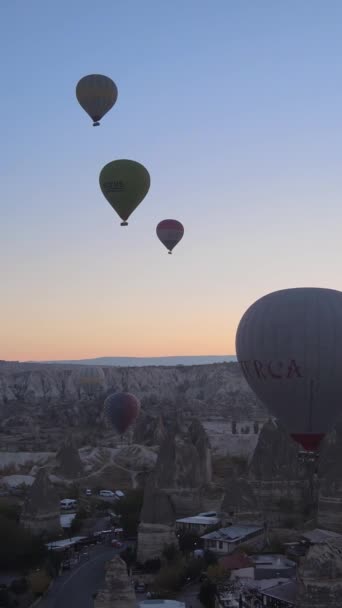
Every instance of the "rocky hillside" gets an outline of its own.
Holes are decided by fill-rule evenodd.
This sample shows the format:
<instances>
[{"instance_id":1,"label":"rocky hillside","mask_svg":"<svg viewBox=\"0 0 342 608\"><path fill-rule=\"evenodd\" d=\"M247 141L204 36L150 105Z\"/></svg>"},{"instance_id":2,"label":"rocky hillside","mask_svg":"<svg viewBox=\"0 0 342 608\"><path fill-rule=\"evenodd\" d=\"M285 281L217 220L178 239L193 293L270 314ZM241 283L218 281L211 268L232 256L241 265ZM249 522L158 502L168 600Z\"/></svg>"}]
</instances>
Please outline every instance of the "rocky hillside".
<instances>
[{"instance_id":1,"label":"rocky hillside","mask_svg":"<svg viewBox=\"0 0 342 608\"><path fill-rule=\"evenodd\" d=\"M72 433L74 443L81 447L89 445L115 447L117 438L104 419L102 406L104 397L113 390L127 390L137 395L142 401L142 413L134 431L136 443L151 445L159 444L175 418L185 422L195 417L199 418L207 432L214 451L222 451L222 443L227 447L227 441L222 442L222 433L230 436L231 449L241 453L250 453L257 443L258 427L268 418L264 409L254 396L245 382L236 363L228 363L192 366L122 368L13 363L0 365L0 451L40 452L57 451L68 433Z\"/></svg>"}]
</instances>

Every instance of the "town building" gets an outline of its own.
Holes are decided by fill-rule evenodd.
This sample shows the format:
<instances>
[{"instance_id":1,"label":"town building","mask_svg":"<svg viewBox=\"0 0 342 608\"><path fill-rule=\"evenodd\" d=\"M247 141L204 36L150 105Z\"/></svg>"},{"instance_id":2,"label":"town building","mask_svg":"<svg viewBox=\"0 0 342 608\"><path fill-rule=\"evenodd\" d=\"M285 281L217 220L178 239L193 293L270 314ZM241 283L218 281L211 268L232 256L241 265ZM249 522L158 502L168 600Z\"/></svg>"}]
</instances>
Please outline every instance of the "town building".
<instances>
[{"instance_id":1,"label":"town building","mask_svg":"<svg viewBox=\"0 0 342 608\"><path fill-rule=\"evenodd\" d=\"M186 608L186 604L182 602L176 600L162 599L155 599L151 600L144 600L140 602L139 603L139 608Z\"/></svg>"},{"instance_id":2,"label":"town building","mask_svg":"<svg viewBox=\"0 0 342 608\"><path fill-rule=\"evenodd\" d=\"M217 526L221 524L221 521L216 512L209 512L207 513L201 513L197 515L189 517L181 518L176 520L176 527L178 531L185 532L191 532L196 534L201 535L214 526Z\"/></svg>"},{"instance_id":3,"label":"town building","mask_svg":"<svg viewBox=\"0 0 342 608\"><path fill-rule=\"evenodd\" d=\"M245 543L256 548L261 548L264 541L264 527L253 525L232 525L203 535L201 538L204 544L204 548L212 551L218 554L231 554L236 548Z\"/></svg>"}]
</instances>

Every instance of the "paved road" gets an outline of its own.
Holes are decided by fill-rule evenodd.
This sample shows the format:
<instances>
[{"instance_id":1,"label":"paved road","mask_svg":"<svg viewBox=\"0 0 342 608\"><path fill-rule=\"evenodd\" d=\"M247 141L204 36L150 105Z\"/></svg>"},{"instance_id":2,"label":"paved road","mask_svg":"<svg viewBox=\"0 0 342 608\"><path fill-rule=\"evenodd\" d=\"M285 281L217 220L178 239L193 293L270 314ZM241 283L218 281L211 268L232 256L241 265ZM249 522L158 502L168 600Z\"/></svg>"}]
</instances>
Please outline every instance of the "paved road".
<instances>
[{"instance_id":1,"label":"paved road","mask_svg":"<svg viewBox=\"0 0 342 608\"><path fill-rule=\"evenodd\" d=\"M70 572L64 574L56 580L47 596L39 603L37 608L93 608L94 602L92 594L97 591L103 584L105 572L104 566L106 562L120 551L109 547L97 546L91 551L89 560L79 564Z\"/></svg>"}]
</instances>

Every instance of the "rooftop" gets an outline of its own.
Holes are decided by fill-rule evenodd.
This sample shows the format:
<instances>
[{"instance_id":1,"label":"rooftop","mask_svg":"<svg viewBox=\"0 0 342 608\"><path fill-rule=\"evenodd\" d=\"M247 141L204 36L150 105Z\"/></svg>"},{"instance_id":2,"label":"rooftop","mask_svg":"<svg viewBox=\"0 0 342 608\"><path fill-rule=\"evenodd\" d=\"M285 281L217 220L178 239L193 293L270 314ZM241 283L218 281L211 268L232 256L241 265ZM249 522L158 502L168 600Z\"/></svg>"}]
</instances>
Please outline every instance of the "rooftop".
<instances>
[{"instance_id":1,"label":"rooftop","mask_svg":"<svg viewBox=\"0 0 342 608\"><path fill-rule=\"evenodd\" d=\"M176 520L176 523L187 523L201 525L215 525L219 523L220 523L220 521L218 517L204 516L197 515L195 516L182 518Z\"/></svg>"},{"instance_id":2,"label":"rooftop","mask_svg":"<svg viewBox=\"0 0 342 608\"><path fill-rule=\"evenodd\" d=\"M259 531L262 533L263 531L263 527L250 525L241 526L233 525L225 528L220 528L219 530L208 533L202 536L201 538L207 540L224 540L234 542L242 539L250 535Z\"/></svg>"},{"instance_id":3,"label":"rooftop","mask_svg":"<svg viewBox=\"0 0 342 608\"><path fill-rule=\"evenodd\" d=\"M260 554L256 555L252 555L251 558L253 562L256 567L269 568L275 568L278 570L282 568L288 568L296 566L295 562L289 559L283 554Z\"/></svg>"},{"instance_id":4,"label":"rooftop","mask_svg":"<svg viewBox=\"0 0 342 608\"><path fill-rule=\"evenodd\" d=\"M342 534L337 533L332 531L316 528L316 529L306 532L302 534L302 538L303 538L311 543L316 544L326 543L328 541L334 539L342 539Z\"/></svg>"},{"instance_id":5,"label":"rooftop","mask_svg":"<svg viewBox=\"0 0 342 608\"><path fill-rule=\"evenodd\" d=\"M263 591L263 595L276 599L286 601L295 605L296 594L297 590L297 585L296 581L289 581L289 582L276 585L276 586L269 588Z\"/></svg>"},{"instance_id":6,"label":"rooftop","mask_svg":"<svg viewBox=\"0 0 342 608\"><path fill-rule=\"evenodd\" d=\"M237 570L250 567L253 567L253 563L252 559L248 557L245 553L236 553L229 555L225 556L219 559L219 565L228 570Z\"/></svg>"},{"instance_id":7,"label":"rooftop","mask_svg":"<svg viewBox=\"0 0 342 608\"><path fill-rule=\"evenodd\" d=\"M139 603L139 608L147 608L151 607L156 608L160 606L163 608L185 608L186 604L182 602L180 602L176 600L151 599L152 600L144 600L140 602Z\"/></svg>"},{"instance_id":8,"label":"rooftop","mask_svg":"<svg viewBox=\"0 0 342 608\"><path fill-rule=\"evenodd\" d=\"M87 537L83 536L76 536L69 539L64 539L47 543L48 550L49 549L54 550L61 550L72 546L84 539Z\"/></svg>"}]
</instances>

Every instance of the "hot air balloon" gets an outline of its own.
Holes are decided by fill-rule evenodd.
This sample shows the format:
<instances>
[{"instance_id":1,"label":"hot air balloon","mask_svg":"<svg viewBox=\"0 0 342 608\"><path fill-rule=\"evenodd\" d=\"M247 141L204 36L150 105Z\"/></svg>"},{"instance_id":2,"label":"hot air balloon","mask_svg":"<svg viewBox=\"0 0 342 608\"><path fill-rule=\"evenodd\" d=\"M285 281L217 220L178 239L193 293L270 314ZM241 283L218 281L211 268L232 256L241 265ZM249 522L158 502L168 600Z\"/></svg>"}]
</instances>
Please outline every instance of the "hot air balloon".
<instances>
[{"instance_id":1,"label":"hot air balloon","mask_svg":"<svg viewBox=\"0 0 342 608\"><path fill-rule=\"evenodd\" d=\"M133 395L126 392L122 392L120 393L114 393L110 395L105 399L104 406L105 413L108 418L118 433L121 435L126 432L129 427L133 424L139 413L140 409L140 401Z\"/></svg>"},{"instance_id":2,"label":"hot air balloon","mask_svg":"<svg viewBox=\"0 0 342 608\"><path fill-rule=\"evenodd\" d=\"M118 94L117 87L113 80L106 76L98 74L92 74L84 77L79 81L76 87L76 96L80 105L93 120L93 126L99 126L100 122L99 122L108 111L113 107L116 102Z\"/></svg>"},{"instance_id":3,"label":"hot air balloon","mask_svg":"<svg viewBox=\"0 0 342 608\"><path fill-rule=\"evenodd\" d=\"M293 438L307 451L316 452L325 433L331 430L342 408L342 292L330 289L316 288L296 288L277 291L269 294L256 301L245 313L240 321L236 336L236 351L238 360L247 382L256 395L281 422Z\"/></svg>"},{"instance_id":4,"label":"hot air balloon","mask_svg":"<svg viewBox=\"0 0 342 608\"><path fill-rule=\"evenodd\" d=\"M179 242L183 238L184 232L184 227L178 220L167 219L162 221L157 225L156 232L159 239L165 246L168 249L168 253L171 254L173 249Z\"/></svg>"},{"instance_id":5,"label":"hot air balloon","mask_svg":"<svg viewBox=\"0 0 342 608\"><path fill-rule=\"evenodd\" d=\"M105 165L101 171L99 179L102 192L105 197L122 220L121 226L128 225L127 219L142 201L148 192L150 187L150 176L145 167L136 161L128 160L116 160Z\"/></svg>"},{"instance_id":6,"label":"hot air balloon","mask_svg":"<svg viewBox=\"0 0 342 608\"><path fill-rule=\"evenodd\" d=\"M79 382L82 385L90 387L90 386L97 387L102 387L105 383L105 376L103 371L101 367L93 366L86 366L80 369L80 373Z\"/></svg>"}]
</instances>

